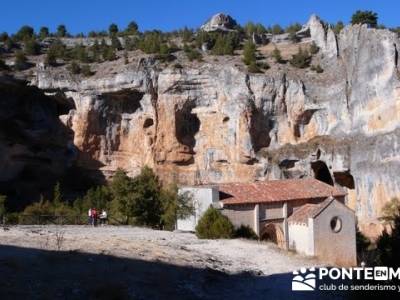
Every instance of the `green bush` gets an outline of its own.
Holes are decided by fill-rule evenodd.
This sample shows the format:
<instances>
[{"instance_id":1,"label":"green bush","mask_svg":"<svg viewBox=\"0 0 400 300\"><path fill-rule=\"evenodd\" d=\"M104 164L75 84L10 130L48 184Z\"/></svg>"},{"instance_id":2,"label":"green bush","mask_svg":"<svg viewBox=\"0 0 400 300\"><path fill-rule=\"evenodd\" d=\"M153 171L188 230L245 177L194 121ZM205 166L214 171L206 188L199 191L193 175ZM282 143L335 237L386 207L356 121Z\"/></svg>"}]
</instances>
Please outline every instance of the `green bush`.
<instances>
[{"instance_id":1,"label":"green bush","mask_svg":"<svg viewBox=\"0 0 400 300\"><path fill-rule=\"evenodd\" d=\"M24 43L24 52L28 55L36 55L40 54L41 47L40 46L35 40L34 38L28 38L30 39L26 39Z\"/></svg>"},{"instance_id":2,"label":"green bush","mask_svg":"<svg viewBox=\"0 0 400 300\"><path fill-rule=\"evenodd\" d=\"M6 196L2 195L0 195L0 223L2 223L3 216L6 214L6 209L5 204L6 200Z\"/></svg>"},{"instance_id":3,"label":"green bush","mask_svg":"<svg viewBox=\"0 0 400 300\"><path fill-rule=\"evenodd\" d=\"M271 29L271 33L275 35L281 34L285 32L284 31L280 25L279 24L275 24Z\"/></svg>"},{"instance_id":4,"label":"green bush","mask_svg":"<svg viewBox=\"0 0 400 300\"><path fill-rule=\"evenodd\" d=\"M179 35L181 36L183 44L184 43L188 43L192 41L193 39L193 31L189 29L186 27L184 27L181 31L180 29Z\"/></svg>"},{"instance_id":5,"label":"green bush","mask_svg":"<svg viewBox=\"0 0 400 300\"><path fill-rule=\"evenodd\" d=\"M179 219L184 219L194 214L194 205L192 197L189 193L178 194L178 189L176 185L171 185L170 187L161 190L161 202L163 206L163 211L161 217L162 224L164 229L171 230L175 229L176 221Z\"/></svg>"},{"instance_id":6,"label":"green bush","mask_svg":"<svg viewBox=\"0 0 400 300\"><path fill-rule=\"evenodd\" d=\"M332 25L332 27L331 25L332 29L337 36L344 27L344 23L342 21L338 21L337 23Z\"/></svg>"},{"instance_id":7,"label":"green bush","mask_svg":"<svg viewBox=\"0 0 400 300\"><path fill-rule=\"evenodd\" d=\"M391 231L390 235L386 229L385 229L382 234L377 241L377 250L378 264L386 266L395 268L400 267L400 256L398 255L400 252L400 210L394 218L393 222L391 226Z\"/></svg>"},{"instance_id":8,"label":"green bush","mask_svg":"<svg viewBox=\"0 0 400 300\"><path fill-rule=\"evenodd\" d=\"M282 58L280 50L279 50L276 46L272 52L272 57L274 58L275 62L280 63L285 63L285 62Z\"/></svg>"},{"instance_id":9,"label":"green bush","mask_svg":"<svg viewBox=\"0 0 400 300\"><path fill-rule=\"evenodd\" d=\"M91 70L90 65L86 64L84 65L82 65L81 70L82 75L86 77L90 77L90 76L94 75L94 72Z\"/></svg>"},{"instance_id":10,"label":"green bush","mask_svg":"<svg viewBox=\"0 0 400 300\"><path fill-rule=\"evenodd\" d=\"M117 36L116 35L112 35L111 40L111 45L114 49L118 50L122 50L122 46Z\"/></svg>"},{"instance_id":11,"label":"green bush","mask_svg":"<svg viewBox=\"0 0 400 300\"><path fill-rule=\"evenodd\" d=\"M292 59L290 60L290 64L295 67L300 68L305 68L309 67L311 61L311 57L308 52L307 50L304 50L300 47L299 46L298 52L292 56Z\"/></svg>"},{"instance_id":12,"label":"green bush","mask_svg":"<svg viewBox=\"0 0 400 300\"><path fill-rule=\"evenodd\" d=\"M191 48L191 47L186 44L185 44L183 49L186 55L189 60L189 61L198 60L196 61L201 61L203 57L201 53L196 49Z\"/></svg>"},{"instance_id":13,"label":"green bush","mask_svg":"<svg viewBox=\"0 0 400 300\"><path fill-rule=\"evenodd\" d=\"M311 54L313 55L317 53L318 53L319 49L319 47L315 44L314 40L311 44L309 49Z\"/></svg>"},{"instance_id":14,"label":"green bush","mask_svg":"<svg viewBox=\"0 0 400 300\"><path fill-rule=\"evenodd\" d=\"M259 67L256 62L251 62L248 66L248 72L251 73L260 73L261 71Z\"/></svg>"},{"instance_id":15,"label":"green bush","mask_svg":"<svg viewBox=\"0 0 400 300\"><path fill-rule=\"evenodd\" d=\"M237 34L233 32L229 32L228 34L224 34L220 33L216 35L215 41L213 46L211 52L214 55L233 55L235 50L239 43L239 39Z\"/></svg>"},{"instance_id":16,"label":"green bush","mask_svg":"<svg viewBox=\"0 0 400 300\"><path fill-rule=\"evenodd\" d=\"M13 225L19 224L19 213L17 212L13 212L15 213L8 213L6 216L6 224Z\"/></svg>"},{"instance_id":17,"label":"green bush","mask_svg":"<svg viewBox=\"0 0 400 300\"><path fill-rule=\"evenodd\" d=\"M256 45L252 42L250 40L246 42L243 49L243 62L247 65L255 64L256 60Z\"/></svg>"},{"instance_id":18,"label":"green bush","mask_svg":"<svg viewBox=\"0 0 400 300\"><path fill-rule=\"evenodd\" d=\"M103 46L102 55L103 59L107 61L112 61L117 59L116 52L115 54L115 49L113 47L109 46L105 45L107 46Z\"/></svg>"},{"instance_id":19,"label":"green bush","mask_svg":"<svg viewBox=\"0 0 400 300\"><path fill-rule=\"evenodd\" d=\"M25 55L22 51L17 51L16 53L14 67L17 70L23 70L27 68L28 67L28 63L27 59Z\"/></svg>"},{"instance_id":20,"label":"green bush","mask_svg":"<svg viewBox=\"0 0 400 300\"><path fill-rule=\"evenodd\" d=\"M138 44L139 49L148 54L160 53L160 48L162 43L163 43L161 34L159 32L155 31L156 32L149 32L145 34L143 38L139 41L139 46Z\"/></svg>"},{"instance_id":21,"label":"green bush","mask_svg":"<svg viewBox=\"0 0 400 300\"><path fill-rule=\"evenodd\" d=\"M234 228L232 224L229 219L225 216L218 210L210 206L200 219L196 227L196 236L201 239L211 239L228 238L232 238L234 235Z\"/></svg>"},{"instance_id":22,"label":"green bush","mask_svg":"<svg viewBox=\"0 0 400 300\"><path fill-rule=\"evenodd\" d=\"M288 33L295 33L302 29L302 27L300 23L292 23L294 24L290 24L287 28L286 26L285 32Z\"/></svg>"},{"instance_id":23,"label":"green bush","mask_svg":"<svg viewBox=\"0 0 400 300\"><path fill-rule=\"evenodd\" d=\"M260 23L256 23L256 24L252 22L249 22L244 25L243 29L246 34L248 38L251 38L254 33L258 34L262 34L267 33L267 29Z\"/></svg>"},{"instance_id":24,"label":"green bush","mask_svg":"<svg viewBox=\"0 0 400 300\"><path fill-rule=\"evenodd\" d=\"M56 65L58 57L60 59L64 59L66 55L66 48L64 44L58 39L51 44L46 54L46 64L51 65Z\"/></svg>"}]
</instances>

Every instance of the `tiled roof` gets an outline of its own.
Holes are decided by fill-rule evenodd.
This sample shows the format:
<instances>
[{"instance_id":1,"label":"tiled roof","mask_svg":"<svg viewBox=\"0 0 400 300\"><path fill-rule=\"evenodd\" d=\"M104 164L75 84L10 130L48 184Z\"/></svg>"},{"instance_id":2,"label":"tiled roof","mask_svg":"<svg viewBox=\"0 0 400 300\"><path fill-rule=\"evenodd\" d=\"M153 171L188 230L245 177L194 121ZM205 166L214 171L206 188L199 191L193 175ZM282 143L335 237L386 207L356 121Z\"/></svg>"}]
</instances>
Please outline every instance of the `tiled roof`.
<instances>
[{"instance_id":1,"label":"tiled roof","mask_svg":"<svg viewBox=\"0 0 400 300\"><path fill-rule=\"evenodd\" d=\"M247 204L254 203L277 202L305 199L326 198L330 196L337 197L345 196L346 192L340 188L334 187L325 183L312 178L307 178L303 179L296 179L276 180L251 183L237 183L219 184L220 199L225 204Z\"/></svg>"},{"instance_id":2,"label":"tiled roof","mask_svg":"<svg viewBox=\"0 0 400 300\"><path fill-rule=\"evenodd\" d=\"M312 218L316 215L331 202L334 198L328 197L330 198L328 198L322 202L317 204L311 204L309 203L304 205L298 209L294 211L292 215L288 218L288 222L291 223L302 223L307 224L308 222L308 218Z\"/></svg>"}]
</instances>

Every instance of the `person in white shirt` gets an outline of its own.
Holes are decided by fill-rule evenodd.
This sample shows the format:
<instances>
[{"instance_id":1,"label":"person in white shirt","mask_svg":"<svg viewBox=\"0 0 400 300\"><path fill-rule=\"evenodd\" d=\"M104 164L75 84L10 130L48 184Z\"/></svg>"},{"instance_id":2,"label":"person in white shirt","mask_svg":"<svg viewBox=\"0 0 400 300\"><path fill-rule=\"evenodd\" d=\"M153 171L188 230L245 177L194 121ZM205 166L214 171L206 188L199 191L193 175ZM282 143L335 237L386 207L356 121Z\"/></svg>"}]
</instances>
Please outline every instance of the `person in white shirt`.
<instances>
[{"instance_id":1,"label":"person in white shirt","mask_svg":"<svg viewBox=\"0 0 400 300\"><path fill-rule=\"evenodd\" d=\"M107 221L107 212L103 209L100 215L100 219L101 225L105 225Z\"/></svg>"},{"instance_id":2,"label":"person in white shirt","mask_svg":"<svg viewBox=\"0 0 400 300\"><path fill-rule=\"evenodd\" d=\"M93 209L89 208L88 213L88 224L91 225L92 223L92 210Z\"/></svg>"}]
</instances>

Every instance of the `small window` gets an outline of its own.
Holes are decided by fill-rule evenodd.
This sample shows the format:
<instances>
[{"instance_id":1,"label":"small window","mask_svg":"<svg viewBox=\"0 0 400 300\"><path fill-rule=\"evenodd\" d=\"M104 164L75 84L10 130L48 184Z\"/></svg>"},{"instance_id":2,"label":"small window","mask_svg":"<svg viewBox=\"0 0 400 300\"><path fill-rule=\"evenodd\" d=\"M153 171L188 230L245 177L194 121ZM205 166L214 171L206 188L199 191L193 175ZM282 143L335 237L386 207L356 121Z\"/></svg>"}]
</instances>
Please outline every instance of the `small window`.
<instances>
[{"instance_id":1,"label":"small window","mask_svg":"<svg viewBox=\"0 0 400 300\"><path fill-rule=\"evenodd\" d=\"M342 228L342 220L338 217L336 216L332 218L330 222L330 226L332 231L336 233L340 232Z\"/></svg>"}]
</instances>

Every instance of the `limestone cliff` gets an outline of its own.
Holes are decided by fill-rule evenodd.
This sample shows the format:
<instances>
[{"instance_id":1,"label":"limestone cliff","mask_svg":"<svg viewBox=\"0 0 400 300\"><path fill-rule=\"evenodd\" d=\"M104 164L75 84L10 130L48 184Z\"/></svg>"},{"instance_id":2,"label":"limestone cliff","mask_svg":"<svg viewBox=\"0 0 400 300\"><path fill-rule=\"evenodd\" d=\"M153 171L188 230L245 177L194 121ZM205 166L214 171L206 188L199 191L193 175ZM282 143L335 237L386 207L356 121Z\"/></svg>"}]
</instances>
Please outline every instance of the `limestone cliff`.
<instances>
[{"instance_id":1,"label":"limestone cliff","mask_svg":"<svg viewBox=\"0 0 400 300\"><path fill-rule=\"evenodd\" d=\"M345 187L349 191L348 201L364 225L375 221L383 204L391 198L400 195L400 156L400 86L398 60L399 39L394 32L372 29L359 25L345 27L337 36L314 15L305 28L311 40L321 48L315 59L325 70L321 75L309 70L295 70L289 66L274 65L263 74L248 74L239 64L228 60L221 64L210 60L198 65L188 64L182 68L163 67L148 56L119 70L87 79L77 80L66 74L59 74L50 69L38 68L32 84L46 91L63 91L65 97L74 99L75 108L60 118L74 133L74 144L79 150L78 163L86 169L100 170L107 178L118 168L123 168L131 175L136 175L144 164L153 167L164 180L190 184L199 183L264 180L278 178L313 176L330 183Z\"/></svg>"}]
</instances>

